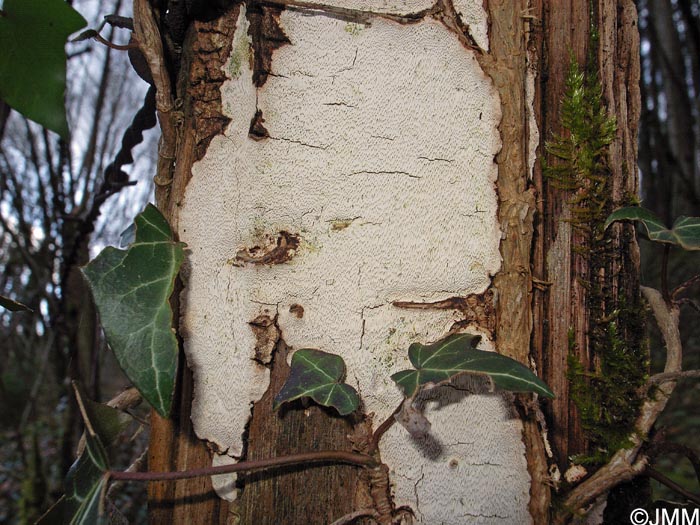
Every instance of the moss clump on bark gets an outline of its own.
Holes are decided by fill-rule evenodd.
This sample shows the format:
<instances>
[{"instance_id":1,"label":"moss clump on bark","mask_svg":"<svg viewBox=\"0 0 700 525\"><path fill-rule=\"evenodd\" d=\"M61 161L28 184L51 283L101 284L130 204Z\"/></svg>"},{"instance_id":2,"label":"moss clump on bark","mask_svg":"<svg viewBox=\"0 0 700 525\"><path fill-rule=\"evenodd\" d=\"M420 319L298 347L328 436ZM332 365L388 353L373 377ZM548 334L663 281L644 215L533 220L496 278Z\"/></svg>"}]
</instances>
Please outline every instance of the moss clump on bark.
<instances>
[{"instance_id":1,"label":"moss clump on bark","mask_svg":"<svg viewBox=\"0 0 700 525\"><path fill-rule=\"evenodd\" d=\"M575 458L578 463L602 463L616 451L628 445L641 401L636 393L646 378L648 354L643 343L644 311L637 298L634 304L625 304L623 298L617 298L610 284L614 276L611 271L612 249L604 227L605 220L613 208L622 204L612 202L611 171L608 166L608 147L616 139L616 119L608 114L603 103L602 90L597 76L595 58L592 50L584 73L572 57L561 109L561 124L565 131L546 144L547 153L556 161L545 166L545 174L556 188L574 192L569 204L570 216L568 220L584 239L584 243L574 249L587 262L587 274L578 280L586 290L590 318L588 329L590 360L586 366L577 356L573 334L571 334L567 376L571 387L571 398L579 409L583 429L590 445L588 454ZM595 31L590 48L597 49Z\"/></svg>"}]
</instances>

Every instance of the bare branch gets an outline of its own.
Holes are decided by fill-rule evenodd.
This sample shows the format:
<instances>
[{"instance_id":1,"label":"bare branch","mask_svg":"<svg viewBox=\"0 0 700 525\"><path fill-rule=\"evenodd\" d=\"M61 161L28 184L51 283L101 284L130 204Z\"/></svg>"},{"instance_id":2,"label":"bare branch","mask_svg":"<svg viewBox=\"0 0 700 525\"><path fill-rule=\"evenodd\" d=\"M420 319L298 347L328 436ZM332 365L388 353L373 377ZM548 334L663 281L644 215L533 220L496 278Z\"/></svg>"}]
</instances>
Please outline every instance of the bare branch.
<instances>
[{"instance_id":1,"label":"bare branch","mask_svg":"<svg viewBox=\"0 0 700 525\"><path fill-rule=\"evenodd\" d=\"M672 292L671 298L675 300L677 296L684 292L689 288L697 283L700 283L700 274L699 274L692 277L686 281L675 288Z\"/></svg>"},{"instance_id":2,"label":"bare branch","mask_svg":"<svg viewBox=\"0 0 700 525\"><path fill-rule=\"evenodd\" d=\"M653 385L656 385L671 380L677 380L683 378L700 378L700 370L688 370L690 371L667 372L659 373L650 377L640 390L640 395L645 395Z\"/></svg>"}]
</instances>

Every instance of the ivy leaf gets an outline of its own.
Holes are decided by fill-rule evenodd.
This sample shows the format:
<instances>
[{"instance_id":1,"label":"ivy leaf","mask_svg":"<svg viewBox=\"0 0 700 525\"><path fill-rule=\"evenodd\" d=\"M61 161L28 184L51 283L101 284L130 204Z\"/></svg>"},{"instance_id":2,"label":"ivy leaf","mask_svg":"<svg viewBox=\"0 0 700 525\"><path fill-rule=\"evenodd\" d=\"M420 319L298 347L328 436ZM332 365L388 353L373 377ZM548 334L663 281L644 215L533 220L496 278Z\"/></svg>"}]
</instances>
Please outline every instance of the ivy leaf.
<instances>
[{"instance_id":1,"label":"ivy leaf","mask_svg":"<svg viewBox=\"0 0 700 525\"><path fill-rule=\"evenodd\" d=\"M429 383L443 383L462 373L488 374L496 386L514 392L534 392L553 399L554 395L547 385L528 368L511 358L492 352L478 350L473 347L480 341L480 336L469 334L455 334L430 345L414 343L409 346L409 359L416 369L400 371L391 376L407 397L412 397L420 387Z\"/></svg>"},{"instance_id":2,"label":"ivy leaf","mask_svg":"<svg viewBox=\"0 0 700 525\"><path fill-rule=\"evenodd\" d=\"M64 0L4 0L0 20L0 47L3 51L0 60L0 98L16 110L45 127L58 133L64 139L68 139L68 128L65 115L64 96L66 81L66 57L64 47L68 36L86 25L86 20Z\"/></svg>"},{"instance_id":3,"label":"ivy leaf","mask_svg":"<svg viewBox=\"0 0 700 525\"><path fill-rule=\"evenodd\" d=\"M647 236L651 241L665 243L679 246L686 250L700 250L700 217L691 217L681 216L675 222L672 228L668 229L661 219L653 213L645 208L635 206L618 209L609 216L604 224L606 229L612 222L624 220L640 221L645 228Z\"/></svg>"},{"instance_id":4,"label":"ivy leaf","mask_svg":"<svg viewBox=\"0 0 700 525\"><path fill-rule=\"evenodd\" d=\"M7 297L0 295L0 306L12 312L23 311L32 312L32 310L27 306L17 301L15 301Z\"/></svg>"},{"instance_id":5,"label":"ivy leaf","mask_svg":"<svg viewBox=\"0 0 700 525\"><path fill-rule=\"evenodd\" d=\"M104 441L111 441L115 438L113 424L119 417L108 411L97 412L94 406L98 404L86 399L76 382L73 383L77 403L85 425L85 448L80 456L70 469L65 479L65 494L62 505L63 509L64 523L77 524L86 524L101 523L102 517L103 498L108 480L109 461L104 445ZM98 430L106 428L107 434L100 435Z\"/></svg>"},{"instance_id":6,"label":"ivy leaf","mask_svg":"<svg viewBox=\"0 0 700 525\"><path fill-rule=\"evenodd\" d=\"M674 223L672 231L680 246L684 249L690 251L700 250L700 217L694 217L680 216Z\"/></svg>"},{"instance_id":7,"label":"ivy leaf","mask_svg":"<svg viewBox=\"0 0 700 525\"><path fill-rule=\"evenodd\" d=\"M104 404L85 399L86 409L91 419L94 431L100 438L105 447L113 445L117 439L127 428L134 420L132 416L122 411Z\"/></svg>"},{"instance_id":8,"label":"ivy leaf","mask_svg":"<svg viewBox=\"0 0 700 525\"><path fill-rule=\"evenodd\" d=\"M77 383L73 381L73 386L78 404L86 426L86 441L89 434L93 436L98 436L100 442L104 447L108 447L112 445L133 420L132 416L122 411L104 404L96 402L86 397L83 391Z\"/></svg>"},{"instance_id":9,"label":"ivy leaf","mask_svg":"<svg viewBox=\"0 0 700 525\"><path fill-rule=\"evenodd\" d=\"M91 461L90 455L85 451L73 465L67 475L65 482L65 495L62 503L64 523L92 525L102 522L102 502L107 483L107 474Z\"/></svg>"},{"instance_id":10,"label":"ivy leaf","mask_svg":"<svg viewBox=\"0 0 700 525\"><path fill-rule=\"evenodd\" d=\"M88 280L98 309L107 340L124 372L141 394L164 418L170 414L177 365L178 345L171 323L173 315L169 300L174 288L174 282L184 257L184 244L175 242L167 221L153 205L149 204L135 220L136 231L134 243L125 251L108 246L82 270Z\"/></svg>"},{"instance_id":11,"label":"ivy leaf","mask_svg":"<svg viewBox=\"0 0 700 525\"><path fill-rule=\"evenodd\" d=\"M86 445L84 450L89 456L90 461L103 472L109 469L109 460L103 442L106 439L113 440L115 436L112 435L102 436L97 432L102 427L111 430L111 425L105 421L98 427L95 406L97 404L87 399L75 380L72 384L75 392L76 399L85 427L85 431ZM111 419L112 414L106 416Z\"/></svg>"},{"instance_id":12,"label":"ivy leaf","mask_svg":"<svg viewBox=\"0 0 700 525\"><path fill-rule=\"evenodd\" d=\"M274 410L284 403L304 397L310 397L319 405L334 407L342 415L348 415L359 407L359 396L354 388L342 382L346 372L344 360L339 356L314 349L300 349L293 355L291 365L291 372L281 390L274 400Z\"/></svg>"}]
</instances>

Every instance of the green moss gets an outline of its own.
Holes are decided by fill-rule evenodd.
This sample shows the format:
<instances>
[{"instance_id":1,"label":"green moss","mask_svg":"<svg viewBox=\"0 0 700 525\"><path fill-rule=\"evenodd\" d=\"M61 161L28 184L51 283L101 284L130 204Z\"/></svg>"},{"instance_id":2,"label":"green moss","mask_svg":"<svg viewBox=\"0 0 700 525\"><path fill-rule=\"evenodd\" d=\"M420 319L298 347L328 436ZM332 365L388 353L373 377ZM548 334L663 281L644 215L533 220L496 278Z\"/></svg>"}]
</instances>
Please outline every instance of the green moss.
<instances>
[{"instance_id":1,"label":"green moss","mask_svg":"<svg viewBox=\"0 0 700 525\"><path fill-rule=\"evenodd\" d=\"M596 371L589 371L571 351L568 357L568 366L567 377L570 383L570 394L579 411L583 429L591 443L589 454L575 458L576 463L587 464L596 464L605 462L611 454L622 448L632 446L629 438L634 429L634 423L641 401L637 393L645 378L647 355L643 347L634 348L618 334L617 321L612 321L593 331L591 345L598 364Z\"/></svg>"},{"instance_id":2,"label":"green moss","mask_svg":"<svg viewBox=\"0 0 700 525\"><path fill-rule=\"evenodd\" d=\"M574 331L569 334L568 378L571 398L578 408L584 432L590 443L588 454L574 458L577 463L602 463L618 450L630 445L629 441L641 401L636 393L646 378L648 353L643 342L645 314L637 298L634 304L624 304L624 300L616 298L610 286L610 280L614 278L611 262L614 255L611 244L606 238L605 220L611 211L622 203L612 202L611 171L608 165L608 148L616 137L616 121L605 109L595 59L598 38L593 31L590 54L584 72L572 56L561 108L561 121L563 132L547 143L546 149L553 161L544 166L544 173L556 188L573 192L569 202L570 216L568 220L586 241L572 250L587 261L588 272L578 281L586 291L590 318L587 336L589 343L590 366L584 365L577 356ZM631 201L635 198L627 194L623 200Z\"/></svg>"},{"instance_id":3,"label":"green moss","mask_svg":"<svg viewBox=\"0 0 700 525\"><path fill-rule=\"evenodd\" d=\"M581 71L576 60L572 57L566 80L566 88L561 108L561 124L565 131L546 144L546 150L557 161L545 165L545 174L557 189L576 191L570 200L571 220L575 227L588 231L593 227L595 237L602 238L604 221L608 214L610 189L609 176L606 160L607 147L615 140L616 130L616 122L614 117L608 115L602 101L602 91L594 68L590 67L586 74Z\"/></svg>"}]
</instances>

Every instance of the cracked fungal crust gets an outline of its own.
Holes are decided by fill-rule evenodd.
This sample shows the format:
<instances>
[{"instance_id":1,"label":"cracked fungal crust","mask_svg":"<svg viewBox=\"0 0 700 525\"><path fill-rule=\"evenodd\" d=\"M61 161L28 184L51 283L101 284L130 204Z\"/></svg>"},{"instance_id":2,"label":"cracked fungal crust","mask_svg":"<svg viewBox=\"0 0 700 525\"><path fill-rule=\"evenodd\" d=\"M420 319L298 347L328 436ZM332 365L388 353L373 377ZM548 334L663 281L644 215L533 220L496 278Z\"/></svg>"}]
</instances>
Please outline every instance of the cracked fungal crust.
<instances>
[{"instance_id":1,"label":"cracked fungal crust","mask_svg":"<svg viewBox=\"0 0 700 525\"><path fill-rule=\"evenodd\" d=\"M231 456L241 457L243 431L250 415L250 404L261 398L268 385L267 355L270 338L280 337L292 348L312 347L341 355L347 363L347 381L358 389L368 413L379 423L392 412L402 396L388 376L409 366L406 351L410 343L436 341L461 322L485 336L482 348L493 349L487 338L493 324L491 295L483 295L500 264L495 155L500 150L498 94L474 54L476 35L457 34L432 11L441 4L416 0L400 10L391 1L349 2L320 2L329 9L282 9L276 26L289 42L272 52L263 85L257 87L254 53L255 29L242 6L222 89L223 112L231 120L224 134L213 138L203 159L195 165L180 214L179 234L191 250L184 291L183 340L196 387L192 416L197 434ZM397 424L384 437L381 456L391 467L397 506L409 505L424 523L461 523L460 515L503 516L510 523L527 523L528 481L519 420L509 413L500 395L442 386L425 406L433 428L428 439L414 439ZM248 247L261 246L260 238L279 239L280 231L298 234L292 257L257 265ZM404 308L401 303L447 303L454 307ZM270 323L259 318L266 307L280 333L268 334ZM359 16L354 3L382 15ZM480 2L472 3L469 12L478 19ZM450 27L466 28L465 21Z\"/></svg>"}]
</instances>

